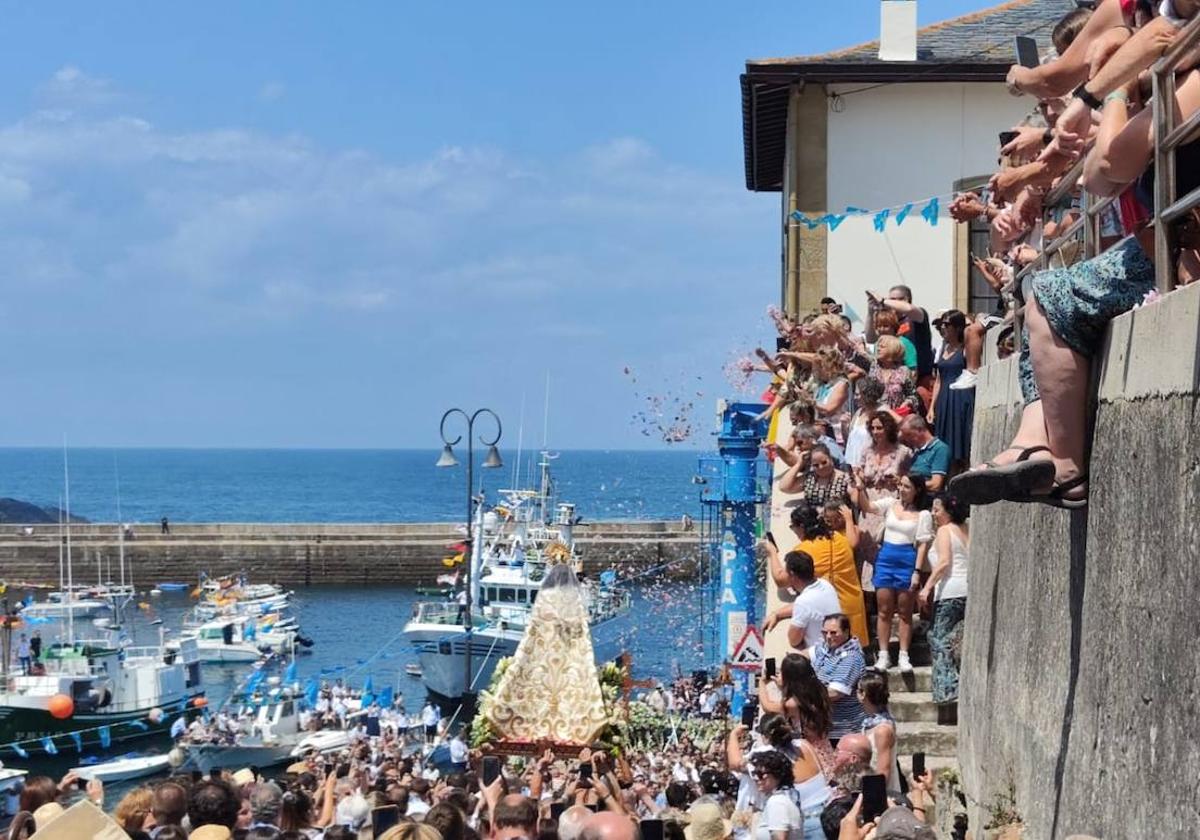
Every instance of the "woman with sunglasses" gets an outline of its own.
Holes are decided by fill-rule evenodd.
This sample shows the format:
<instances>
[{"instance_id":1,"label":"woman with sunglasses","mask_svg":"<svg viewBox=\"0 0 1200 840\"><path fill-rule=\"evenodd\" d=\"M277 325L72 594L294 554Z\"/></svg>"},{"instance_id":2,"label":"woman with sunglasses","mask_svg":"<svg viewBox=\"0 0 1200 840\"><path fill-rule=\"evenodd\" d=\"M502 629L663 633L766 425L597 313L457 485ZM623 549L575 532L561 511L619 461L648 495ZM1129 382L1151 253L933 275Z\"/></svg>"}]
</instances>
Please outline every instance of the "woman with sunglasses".
<instances>
[{"instance_id":1,"label":"woman with sunglasses","mask_svg":"<svg viewBox=\"0 0 1200 840\"><path fill-rule=\"evenodd\" d=\"M911 449L900 442L898 421L888 410L877 410L869 416L867 425L870 441L856 461L850 461L856 481L860 479L871 501L889 497L895 497L900 478L908 472L913 456ZM873 590L873 585L869 585L873 576L872 572L883 534L885 518L875 513L864 511L858 523L860 540L857 552L858 560L864 571L862 576L864 589Z\"/></svg>"},{"instance_id":2,"label":"woman with sunglasses","mask_svg":"<svg viewBox=\"0 0 1200 840\"><path fill-rule=\"evenodd\" d=\"M780 752L773 750L754 756L751 773L765 802L754 834L755 840L821 840L825 837L820 821L820 816L829 798L829 787L810 746L803 745L801 757L794 762ZM805 777L797 784L796 770Z\"/></svg>"}]
</instances>

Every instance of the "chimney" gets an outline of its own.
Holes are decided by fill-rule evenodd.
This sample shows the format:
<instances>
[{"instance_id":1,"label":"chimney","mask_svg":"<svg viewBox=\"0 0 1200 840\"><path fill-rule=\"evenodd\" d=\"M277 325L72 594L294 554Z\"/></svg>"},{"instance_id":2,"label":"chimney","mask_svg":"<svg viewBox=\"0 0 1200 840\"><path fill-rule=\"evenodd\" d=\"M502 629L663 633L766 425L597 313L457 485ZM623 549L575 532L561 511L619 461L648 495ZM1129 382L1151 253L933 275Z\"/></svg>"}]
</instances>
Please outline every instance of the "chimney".
<instances>
[{"instance_id":1,"label":"chimney","mask_svg":"<svg viewBox=\"0 0 1200 840\"><path fill-rule=\"evenodd\" d=\"M881 26L878 58L882 61L895 62L915 62L917 58L917 0L881 0Z\"/></svg>"}]
</instances>

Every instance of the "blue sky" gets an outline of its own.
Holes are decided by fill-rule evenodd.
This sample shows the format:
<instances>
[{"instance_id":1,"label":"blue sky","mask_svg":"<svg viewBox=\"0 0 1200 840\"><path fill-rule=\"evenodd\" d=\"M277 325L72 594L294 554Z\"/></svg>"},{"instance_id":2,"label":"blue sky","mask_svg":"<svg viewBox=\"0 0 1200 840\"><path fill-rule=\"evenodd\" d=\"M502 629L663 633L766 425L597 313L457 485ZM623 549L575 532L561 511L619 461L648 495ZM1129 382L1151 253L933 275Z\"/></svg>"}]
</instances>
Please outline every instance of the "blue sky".
<instances>
[{"instance_id":1,"label":"blue sky","mask_svg":"<svg viewBox=\"0 0 1200 840\"><path fill-rule=\"evenodd\" d=\"M864 0L793 3L409 3L3 4L7 41L0 83L0 344L8 409L0 417L0 444L138 446L430 446L444 407L488 405L502 414L514 435L524 394L530 435L539 436L543 380L551 380L551 440L560 447L663 447L652 412L687 413L705 443L715 398L730 391L721 366L768 337L764 311L778 289L777 197L744 190L738 76L747 58L815 53L876 37L879 7ZM922 24L985 7L991 3L920 0Z\"/></svg>"}]
</instances>

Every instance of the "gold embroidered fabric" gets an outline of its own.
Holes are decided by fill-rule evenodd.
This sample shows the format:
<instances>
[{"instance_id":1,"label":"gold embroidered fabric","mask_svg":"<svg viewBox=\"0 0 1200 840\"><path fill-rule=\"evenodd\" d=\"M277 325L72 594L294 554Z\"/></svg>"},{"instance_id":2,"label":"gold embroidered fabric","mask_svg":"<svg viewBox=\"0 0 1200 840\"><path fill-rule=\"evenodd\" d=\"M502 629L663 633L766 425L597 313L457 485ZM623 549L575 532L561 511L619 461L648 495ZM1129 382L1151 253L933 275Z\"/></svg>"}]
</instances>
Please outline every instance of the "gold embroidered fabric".
<instances>
[{"instance_id":1,"label":"gold embroidered fabric","mask_svg":"<svg viewBox=\"0 0 1200 840\"><path fill-rule=\"evenodd\" d=\"M503 674L485 713L501 740L526 741L548 740L562 743L589 744L600 734L608 720L596 668L583 592L568 566L556 566L548 574L532 609L527 629L510 664Z\"/></svg>"}]
</instances>

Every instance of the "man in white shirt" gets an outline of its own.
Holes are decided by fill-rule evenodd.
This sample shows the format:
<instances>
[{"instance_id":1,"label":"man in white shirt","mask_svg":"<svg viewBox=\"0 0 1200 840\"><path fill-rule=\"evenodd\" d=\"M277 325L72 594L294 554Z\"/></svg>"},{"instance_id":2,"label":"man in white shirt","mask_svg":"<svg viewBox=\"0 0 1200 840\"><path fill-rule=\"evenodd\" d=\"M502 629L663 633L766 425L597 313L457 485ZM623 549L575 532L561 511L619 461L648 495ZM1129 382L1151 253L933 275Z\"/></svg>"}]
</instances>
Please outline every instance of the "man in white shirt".
<instances>
[{"instance_id":1,"label":"man in white shirt","mask_svg":"<svg viewBox=\"0 0 1200 840\"><path fill-rule=\"evenodd\" d=\"M421 713L421 720L424 727L426 743L433 743L437 735L437 725L440 718L440 714L436 706L431 702L427 702Z\"/></svg>"},{"instance_id":2,"label":"man in white shirt","mask_svg":"<svg viewBox=\"0 0 1200 840\"><path fill-rule=\"evenodd\" d=\"M468 748L462 737L462 731L460 727L455 733L449 742L449 750L450 760L456 771L465 772L468 768Z\"/></svg>"},{"instance_id":3,"label":"man in white shirt","mask_svg":"<svg viewBox=\"0 0 1200 840\"><path fill-rule=\"evenodd\" d=\"M788 586L798 594L793 603L784 605L768 618L764 629L768 633L779 621L790 618L791 622L788 628L788 642L791 647L802 651L822 642L822 625L826 616L840 613L841 609L836 590L827 580L815 577L812 557L805 552L796 550L785 555L785 566L788 577Z\"/></svg>"}]
</instances>

